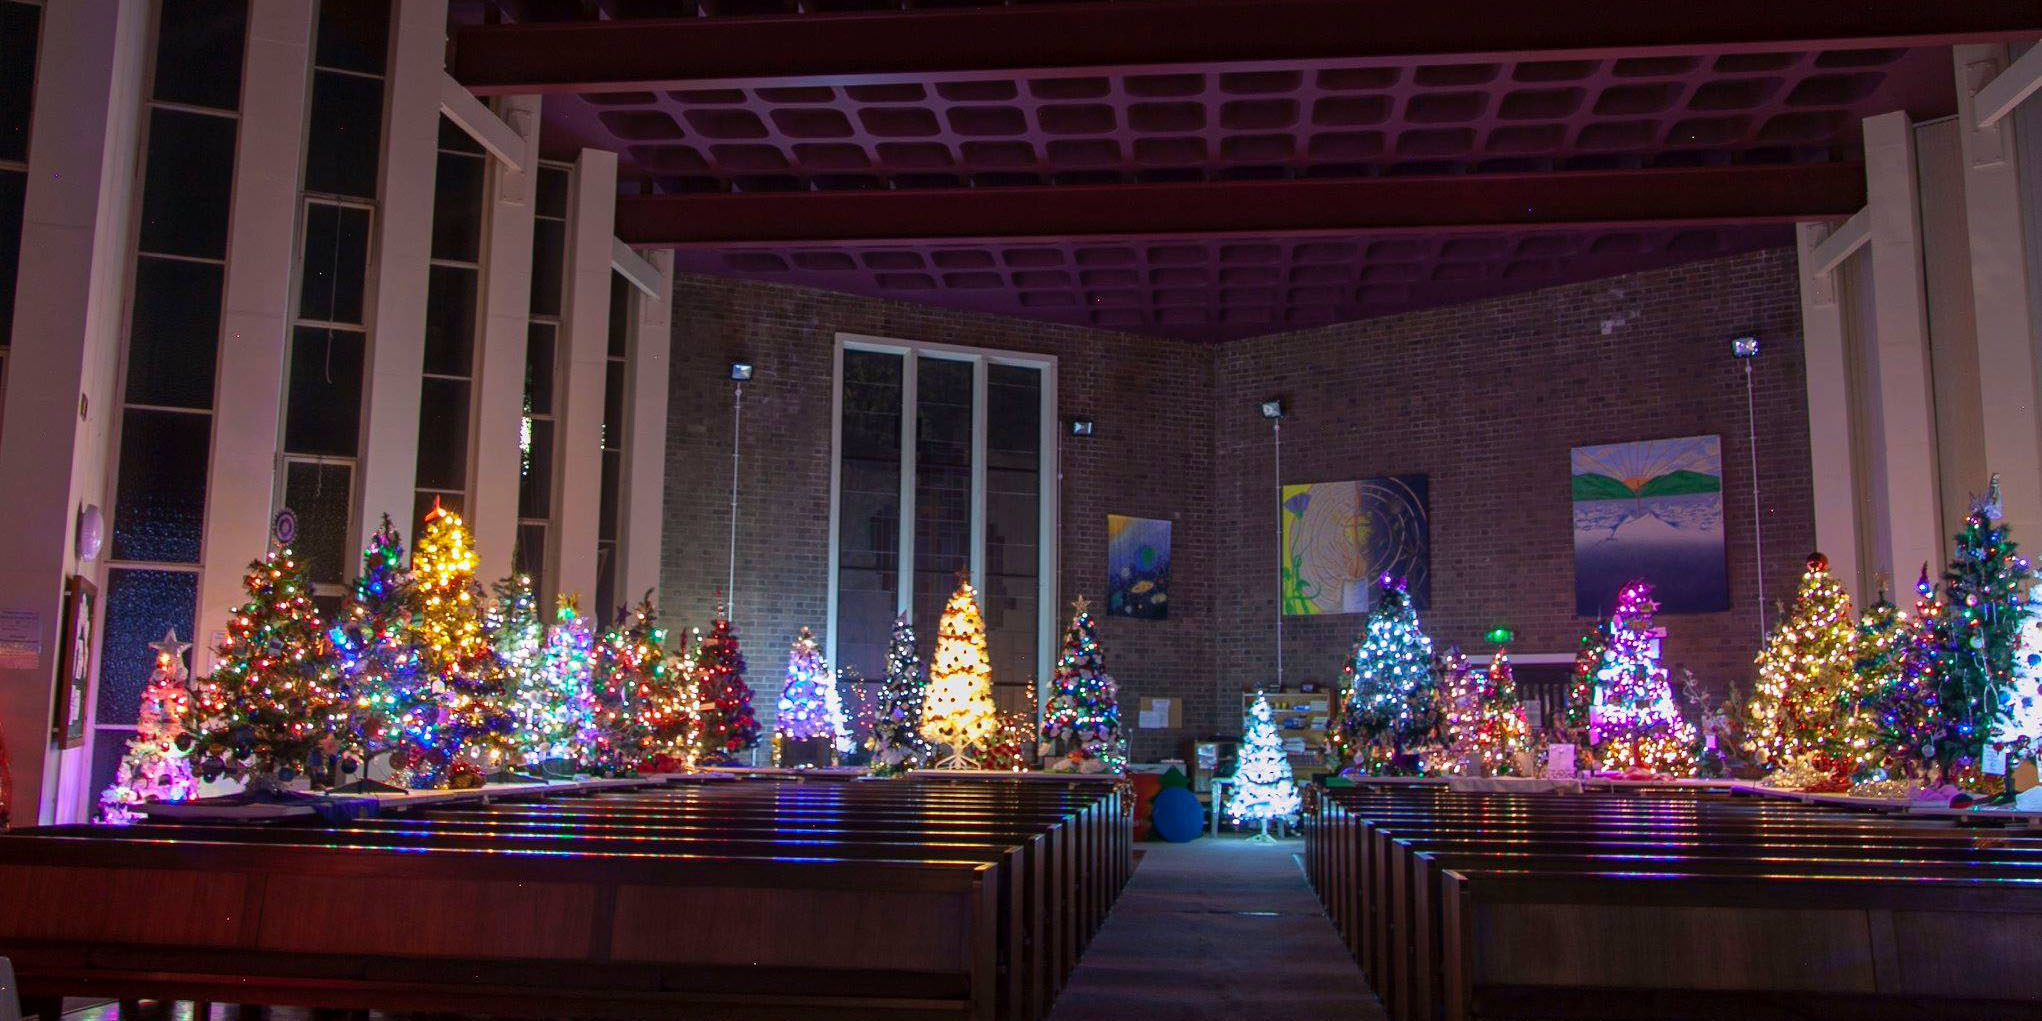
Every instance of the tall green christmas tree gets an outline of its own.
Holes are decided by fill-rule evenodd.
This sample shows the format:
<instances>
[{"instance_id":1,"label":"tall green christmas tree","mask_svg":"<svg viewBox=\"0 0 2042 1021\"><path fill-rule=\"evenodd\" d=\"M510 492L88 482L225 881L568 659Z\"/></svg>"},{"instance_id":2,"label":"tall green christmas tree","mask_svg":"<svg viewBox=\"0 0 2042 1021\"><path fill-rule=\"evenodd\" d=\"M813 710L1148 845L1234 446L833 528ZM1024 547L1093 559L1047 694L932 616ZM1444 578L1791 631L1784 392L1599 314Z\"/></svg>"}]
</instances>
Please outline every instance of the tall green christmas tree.
<instances>
[{"instance_id":1,"label":"tall green christmas tree","mask_svg":"<svg viewBox=\"0 0 2042 1021\"><path fill-rule=\"evenodd\" d=\"M1273 819L1292 819L1301 811L1301 802L1289 760L1273 720L1273 712L1265 696L1259 692L1250 710L1233 784L1225 803L1225 814L1236 825L1251 821L1261 823L1260 839L1267 839L1268 823Z\"/></svg>"},{"instance_id":2,"label":"tall green christmas tree","mask_svg":"<svg viewBox=\"0 0 2042 1021\"><path fill-rule=\"evenodd\" d=\"M1597 691L1597 673L1608 644L1608 621L1598 621L1595 627L1580 639L1570 677L1562 719L1567 728L1585 728L1590 724Z\"/></svg>"},{"instance_id":3,"label":"tall green christmas tree","mask_svg":"<svg viewBox=\"0 0 2042 1021\"><path fill-rule=\"evenodd\" d=\"M1052 764L1052 769L1086 771L1086 763L1094 760L1110 771L1124 768L1127 760L1121 731L1116 681L1105 671L1094 622L1082 595L1075 601L1072 620L1066 631L1053 680L1056 688L1045 713L1043 735L1065 757Z\"/></svg>"},{"instance_id":4,"label":"tall green christmas tree","mask_svg":"<svg viewBox=\"0 0 2042 1021\"><path fill-rule=\"evenodd\" d=\"M196 712L206 756L201 765L201 774L210 780L230 771L261 787L290 782L302 774L314 749L346 728L347 709L339 685L334 651L313 600L305 569L288 546L276 545L261 559L251 563L244 583L250 599L230 615L224 641L217 647L216 669L195 687Z\"/></svg>"},{"instance_id":5,"label":"tall green christmas tree","mask_svg":"<svg viewBox=\"0 0 2042 1021\"><path fill-rule=\"evenodd\" d=\"M1857 626L1849 595L1830 573L1828 559L1819 552L1811 554L1789 612L1777 622L1758 657L1756 683L1746 707L1745 742L1757 761L1771 768L1804 761L1815 770L1828 773L1848 770L1838 764L1849 757L1842 731L1853 698Z\"/></svg>"},{"instance_id":6,"label":"tall green christmas tree","mask_svg":"<svg viewBox=\"0 0 2042 1021\"><path fill-rule=\"evenodd\" d=\"M891 776L929 765L933 749L919 733L926 682L918 660L914 633L906 613L902 612L894 621L887 657L886 674L878 702L873 727L871 769L875 774Z\"/></svg>"},{"instance_id":7,"label":"tall green christmas tree","mask_svg":"<svg viewBox=\"0 0 2042 1021\"><path fill-rule=\"evenodd\" d=\"M368 779L367 766L375 756L413 746L437 712L435 696L422 673L420 658L410 636L416 600L401 540L387 514L364 549L362 572L354 581L339 620L329 631L338 659L342 693L347 707L347 745L342 770L358 775L345 789L354 792L382 792L402 789Z\"/></svg>"},{"instance_id":8,"label":"tall green christmas tree","mask_svg":"<svg viewBox=\"0 0 2042 1021\"><path fill-rule=\"evenodd\" d=\"M665 633L649 593L634 607L620 611L617 621L605 631L596 645L592 686L595 709L595 741L587 756L588 765L611 776L632 773L649 755L653 738L653 710L665 685Z\"/></svg>"},{"instance_id":9,"label":"tall green christmas tree","mask_svg":"<svg viewBox=\"0 0 2042 1021\"><path fill-rule=\"evenodd\" d=\"M1994 475L1986 496L1975 501L1956 540L1956 550L1944 577L1949 610L1941 619L1942 669L1935 675L1940 726L1935 745L1937 758L1946 776L1964 767L1982 766L1987 738L2009 715L2016 651L2033 579L2027 560L2020 556L2004 525L1998 477Z\"/></svg>"},{"instance_id":10,"label":"tall green christmas tree","mask_svg":"<svg viewBox=\"0 0 2042 1021\"><path fill-rule=\"evenodd\" d=\"M1507 775L1517 773L1517 754L1532 750L1530 729L1517 688L1513 670L1505 649L1499 647L1483 675L1480 721L1478 725L1476 743L1483 775Z\"/></svg>"},{"instance_id":11,"label":"tall green christmas tree","mask_svg":"<svg viewBox=\"0 0 2042 1021\"><path fill-rule=\"evenodd\" d=\"M1341 712L1330 740L1339 767L1358 766L1367 773L1407 773L1416 771L1415 749L1435 736L1440 715L1433 671L1433 643L1424 632L1402 580L1386 576L1380 580L1379 595L1343 671Z\"/></svg>"},{"instance_id":12,"label":"tall green christmas tree","mask_svg":"<svg viewBox=\"0 0 2042 1021\"><path fill-rule=\"evenodd\" d=\"M734 763L738 753L757 747L760 737L760 728L751 704L752 692L744 677L746 663L741 651L737 631L720 601L710 631L702 640L695 663L702 712L701 747L703 761L711 763Z\"/></svg>"}]
</instances>

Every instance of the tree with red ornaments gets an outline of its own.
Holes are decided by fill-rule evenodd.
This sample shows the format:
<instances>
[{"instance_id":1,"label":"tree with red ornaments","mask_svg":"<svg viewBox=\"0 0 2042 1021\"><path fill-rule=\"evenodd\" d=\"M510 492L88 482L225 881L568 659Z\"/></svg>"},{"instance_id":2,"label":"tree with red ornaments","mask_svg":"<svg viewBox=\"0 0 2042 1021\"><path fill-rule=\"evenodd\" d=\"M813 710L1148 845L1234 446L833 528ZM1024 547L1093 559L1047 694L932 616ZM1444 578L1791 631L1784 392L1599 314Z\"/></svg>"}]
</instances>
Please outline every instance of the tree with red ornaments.
<instances>
[{"instance_id":1,"label":"tree with red ornaments","mask_svg":"<svg viewBox=\"0 0 2042 1021\"><path fill-rule=\"evenodd\" d=\"M249 566L245 584L249 599L229 616L224 642L217 647L215 671L198 682L194 695L201 743L205 752L200 774L209 779L231 772L263 787L290 782L302 774L313 750L346 727L346 706L338 685L334 650L312 598L307 572L290 547L279 544Z\"/></svg>"},{"instance_id":2,"label":"tree with red ornaments","mask_svg":"<svg viewBox=\"0 0 2042 1021\"><path fill-rule=\"evenodd\" d=\"M179 641L173 629L151 647L157 651L156 667L142 697L135 736L130 738L115 780L100 796L101 821L120 825L135 822L134 806L147 803L185 801L197 796L198 785L188 758L194 743L183 727L191 708L184 657L191 644Z\"/></svg>"},{"instance_id":3,"label":"tree with red ornaments","mask_svg":"<svg viewBox=\"0 0 2042 1021\"><path fill-rule=\"evenodd\" d=\"M665 633L649 592L636 606L619 611L618 618L596 642L593 676L595 742L584 760L595 771L613 775L633 772L652 752L655 725L661 722L654 716L667 682L665 674Z\"/></svg>"},{"instance_id":4,"label":"tree with red ornaments","mask_svg":"<svg viewBox=\"0 0 2042 1021\"><path fill-rule=\"evenodd\" d=\"M738 754L757 747L760 739L760 727L753 710L751 689L744 679L746 663L741 651L737 630L720 602L710 632L703 636L695 661L696 679L702 716L700 745L703 762L736 763Z\"/></svg>"}]
</instances>

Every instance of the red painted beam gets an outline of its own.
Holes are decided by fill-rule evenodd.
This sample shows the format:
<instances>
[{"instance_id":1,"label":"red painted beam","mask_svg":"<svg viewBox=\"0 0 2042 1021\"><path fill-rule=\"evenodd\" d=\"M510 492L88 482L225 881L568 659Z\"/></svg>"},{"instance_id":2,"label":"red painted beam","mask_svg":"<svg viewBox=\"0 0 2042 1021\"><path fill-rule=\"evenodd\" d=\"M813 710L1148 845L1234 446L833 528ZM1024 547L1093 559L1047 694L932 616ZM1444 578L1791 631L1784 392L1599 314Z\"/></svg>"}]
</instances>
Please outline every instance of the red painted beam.
<instances>
[{"instance_id":1,"label":"red painted beam","mask_svg":"<svg viewBox=\"0 0 2042 1021\"><path fill-rule=\"evenodd\" d=\"M1548 58L1647 53L1941 45L2031 38L2042 33L2042 4L2032 0L1714 0L1702 5L1657 0L1465 0L1142 0L778 17L658 19L469 26L455 32L450 64L455 77L478 93L587 92L673 88L684 84L821 83L935 74L992 73L1184 64L1382 61L1537 54Z\"/></svg>"},{"instance_id":2,"label":"red painted beam","mask_svg":"<svg viewBox=\"0 0 2042 1021\"><path fill-rule=\"evenodd\" d=\"M1852 215L1866 203L1862 163L1779 166L1336 180L694 195L621 196L617 208L617 234L629 245L675 247L844 242L1298 234L1469 231L1516 227L1782 223Z\"/></svg>"}]
</instances>

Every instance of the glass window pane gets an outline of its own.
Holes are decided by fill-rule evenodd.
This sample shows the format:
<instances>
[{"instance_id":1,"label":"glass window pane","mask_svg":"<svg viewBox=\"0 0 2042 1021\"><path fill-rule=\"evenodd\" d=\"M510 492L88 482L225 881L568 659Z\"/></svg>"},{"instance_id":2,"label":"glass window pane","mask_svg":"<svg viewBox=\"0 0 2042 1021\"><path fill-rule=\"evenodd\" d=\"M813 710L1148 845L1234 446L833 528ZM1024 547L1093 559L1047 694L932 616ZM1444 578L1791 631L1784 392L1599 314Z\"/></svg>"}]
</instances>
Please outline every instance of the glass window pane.
<instances>
[{"instance_id":1,"label":"glass window pane","mask_svg":"<svg viewBox=\"0 0 2042 1021\"><path fill-rule=\"evenodd\" d=\"M291 508L298 518L299 530L295 548L312 581L318 584L339 584L352 577L357 567L351 552L350 528L352 466L343 464L292 461L286 463L284 506Z\"/></svg>"},{"instance_id":2,"label":"glass window pane","mask_svg":"<svg viewBox=\"0 0 2042 1021\"><path fill-rule=\"evenodd\" d=\"M622 605L628 598L617 592L617 576L615 559L616 543L604 541L597 544L597 576L595 604L599 621L605 624L619 619Z\"/></svg>"},{"instance_id":3,"label":"glass window pane","mask_svg":"<svg viewBox=\"0 0 2042 1021\"><path fill-rule=\"evenodd\" d=\"M247 12L246 0L164 0L157 44L154 97L159 100L226 110L238 110Z\"/></svg>"},{"instance_id":4,"label":"glass window pane","mask_svg":"<svg viewBox=\"0 0 2042 1021\"><path fill-rule=\"evenodd\" d=\"M223 259L225 254L235 148L236 122L228 118L175 110L156 109L151 114L139 249L146 252Z\"/></svg>"},{"instance_id":5,"label":"glass window pane","mask_svg":"<svg viewBox=\"0 0 2042 1021\"><path fill-rule=\"evenodd\" d=\"M384 73L387 62L390 9L389 0L320 0L315 61L319 66L345 69L374 74Z\"/></svg>"},{"instance_id":6,"label":"glass window pane","mask_svg":"<svg viewBox=\"0 0 2042 1021\"><path fill-rule=\"evenodd\" d=\"M128 403L204 409L213 407L214 377L222 295L222 266L139 255L136 264L126 397Z\"/></svg>"},{"instance_id":7,"label":"glass window pane","mask_svg":"<svg viewBox=\"0 0 2042 1021\"><path fill-rule=\"evenodd\" d=\"M843 357L838 563L837 665L867 678L883 678L892 622L898 609L902 393L903 357L895 354L845 350Z\"/></svg>"},{"instance_id":8,"label":"glass window pane","mask_svg":"<svg viewBox=\"0 0 2042 1021\"><path fill-rule=\"evenodd\" d=\"M555 327L551 324L534 322L529 326L528 333L525 387L527 414L543 416L552 414L553 383L555 367Z\"/></svg>"},{"instance_id":9,"label":"glass window pane","mask_svg":"<svg viewBox=\"0 0 2042 1021\"><path fill-rule=\"evenodd\" d=\"M478 157L443 152L438 156L431 256L436 259L477 262L480 258L485 159Z\"/></svg>"},{"instance_id":10,"label":"glass window pane","mask_svg":"<svg viewBox=\"0 0 2042 1021\"><path fill-rule=\"evenodd\" d=\"M26 162L34 80L36 71L40 13L40 7L15 3L0 3L0 159Z\"/></svg>"},{"instance_id":11,"label":"glass window pane","mask_svg":"<svg viewBox=\"0 0 2042 1021\"><path fill-rule=\"evenodd\" d=\"M297 327L293 337L284 449L292 453L351 457L357 452L361 402L364 338L359 332L311 327Z\"/></svg>"},{"instance_id":12,"label":"glass window pane","mask_svg":"<svg viewBox=\"0 0 2042 1021\"><path fill-rule=\"evenodd\" d=\"M535 316L557 317L561 314L562 276L564 271L565 225L563 221L540 219L535 222L530 313Z\"/></svg>"},{"instance_id":13,"label":"glass window pane","mask_svg":"<svg viewBox=\"0 0 2042 1021\"><path fill-rule=\"evenodd\" d=\"M621 471L621 452L607 450L602 453L601 477L599 496L599 541L614 541L618 536Z\"/></svg>"},{"instance_id":14,"label":"glass window pane","mask_svg":"<svg viewBox=\"0 0 2042 1021\"><path fill-rule=\"evenodd\" d=\"M476 327L477 271L471 268L434 265L429 268L428 304L424 343L424 371L431 374L469 377L473 372L473 353Z\"/></svg>"},{"instance_id":15,"label":"glass window pane","mask_svg":"<svg viewBox=\"0 0 2042 1021\"><path fill-rule=\"evenodd\" d=\"M606 450L622 449L624 432L624 375L623 362L613 359L608 362L605 383L603 422L601 445Z\"/></svg>"},{"instance_id":16,"label":"glass window pane","mask_svg":"<svg viewBox=\"0 0 2042 1021\"><path fill-rule=\"evenodd\" d=\"M417 488L459 491L465 489L468 446L469 384L464 380L427 378L422 381L420 413L420 438L416 482Z\"/></svg>"},{"instance_id":17,"label":"glass window pane","mask_svg":"<svg viewBox=\"0 0 2042 1021\"><path fill-rule=\"evenodd\" d=\"M620 275L613 272L611 276L610 301L607 341L607 353L609 357L620 359L626 357L632 303L630 299L636 289Z\"/></svg>"},{"instance_id":18,"label":"glass window pane","mask_svg":"<svg viewBox=\"0 0 2042 1021\"><path fill-rule=\"evenodd\" d=\"M11 341L14 304L19 266L19 253L26 174L18 171L0 170L0 348L5 348Z\"/></svg>"},{"instance_id":19,"label":"glass window pane","mask_svg":"<svg viewBox=\"0 0 2042 1021\"><path fill-rule=\"evenodd\" d=\"M123 418L110 558L117 560L174 563L198 563L200 553L211 422L211 415L180 412L127 409Z\"/></svg>"},{"instance_id":20,"label":"glass window pane","mask_svg":"<svg viewBox=\"0 0 2042 1021\"><path fill-rule=\"evenodd\" d=\"M541 615L550 618L554 608L544 571L547 525L542 522L521 522L518 527L516 547L514 551L514 570L532 578L534 591L539 595Z\"/></svg>"},{"instance_id":21,"label":"glass window pane","mask_svg":"<svg viewBox=\"0 0 2042 1021\"><path fill-rule=\"evenodd\" d=\"M553 422L545 419L529 420L530 437L521 468L519 506L520 518L550 518L553 469Z\"/></svg>"},{"instance_id":22,"label":"glass window pane","mask_svg":"<svg viewBox=\"0 0 2042 1021\"><path fill-rule=\"evenodd\" d=\"M362 323L370 217L368 209L310 202L307 206L301 277L300 318L358 324Z\"/></svg>"},{"instance_id":23,"label":"glass window pane","mask_svg":"<svg viewBox=\"0 0 2042 1021\"><path fill-rule=\"evenodd\" d=\"M970 362L918 357L913 621L918 622L917 637L925 656L933 649L937 631L933 627L956 584L958 571L970 567L971 533L971 463L974 366Z\"/></svg>"},{"instance_id":24,"label":"glass window pane","mask_svg":"<svg viewBox=\"0 0 2042 1021\"><path fill-rule=\"evenodd\" d=\"M141 696L154 669L155 651L148 646L173 628L181 640L193 642L194 648L187 653L188 668L210 638L194 639L198 575L192 572L114 568L108 570L104 598L96 720L103 724L132 724L137 720Z\"/></svg>"},{"instance_id":25,"label":"glass window pane","mask_svg":"<svg viewBox=\"0 0 2042 1021\"><path fill-rule=\"evenodd\" d=\"M566 213L570 174L566 168L542 165L539 170L535 208L535 216L565 219Z\"/></svg>"},{"instance_id":26,"label":"glass window pane","mask_svg":"<svg viewBox=\"0 0 2042 1021\"><path fill-rule=\"evenodd\" d=\"M1037 671L1041 466L1042 370L1020 366L989 365L987 395L986 504L985 536L987 588L985 612L990 660L1001 686L1019 685L1013 695L1025 704L1026 682Z\"/></svg>"},{"instance_id":27,"label":"glass window pane","mask_svg":"<svg viewBox=\"0 0 2042 1021\"><path fill-rule=\"evenodd\" d=\"M443 116L439 121L438 148L442 150L480 155L485 154L486 150L471 136L450 119Z\"/></svg>"},{"instance_id":28,"label":"glass window pane","mask_svg":"<svg viewBox=\"0 0 2042 1021\"><path fill-rule=\"evenodd\" d=\"M368 198L376 196L382 121L383 87L382 80L330 72L315 72L304 185L305 191Z\"/></svg>"}]
</instances>

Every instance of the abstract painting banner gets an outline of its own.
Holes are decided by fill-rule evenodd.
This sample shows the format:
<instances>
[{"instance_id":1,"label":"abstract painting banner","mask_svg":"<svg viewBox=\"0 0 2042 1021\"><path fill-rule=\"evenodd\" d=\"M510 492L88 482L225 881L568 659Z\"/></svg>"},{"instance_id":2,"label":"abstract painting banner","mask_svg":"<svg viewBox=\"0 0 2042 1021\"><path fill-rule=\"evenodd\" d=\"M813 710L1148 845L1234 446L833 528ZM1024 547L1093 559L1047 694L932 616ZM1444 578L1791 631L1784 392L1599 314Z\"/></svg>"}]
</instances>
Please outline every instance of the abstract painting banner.
<instances>
[{"instance_id":1,"label":"abstract painting banner","mask_svg":"<svg viewBox=\"0 0 2042 1021\"><path fill-rule=\"evenodd\" d=\"M1429 609L1429 483L1426 475L1403 475L1342 482L1292 484L1281 487L1281 596L1284 615L1365 613L1373 603L1377 581L1386 574L1403 578L1416 608Z\"/></svg>"},{"instance_id":2,"label":"abstract painting banner","mask_svg":"<svg viewBox=\"0 0 2042 1021\"><path fill-rule=\"evenodd\" d=\"M1166 619L1168 615L1168 592L1170 576L1171 522L1163 519L1151 519L1110 514L1107 518L1108 551L1107 615L1154 620Z\"/></svg>"},{"instance_id":3,"label":"abstract painting banner","mask_svg":"<svg viewBox=\"0 0 2042 1021\"><path fill-rule=\"evenodd\" d=\"M1623 585L1640 578L1650 582L1664 613L1718 612L1729 608L1722 495L1722 462L1720 436L1709 435L1574 448L1571 455L1577 615L1608 616Z\"/></svg>"}]
</instances>

